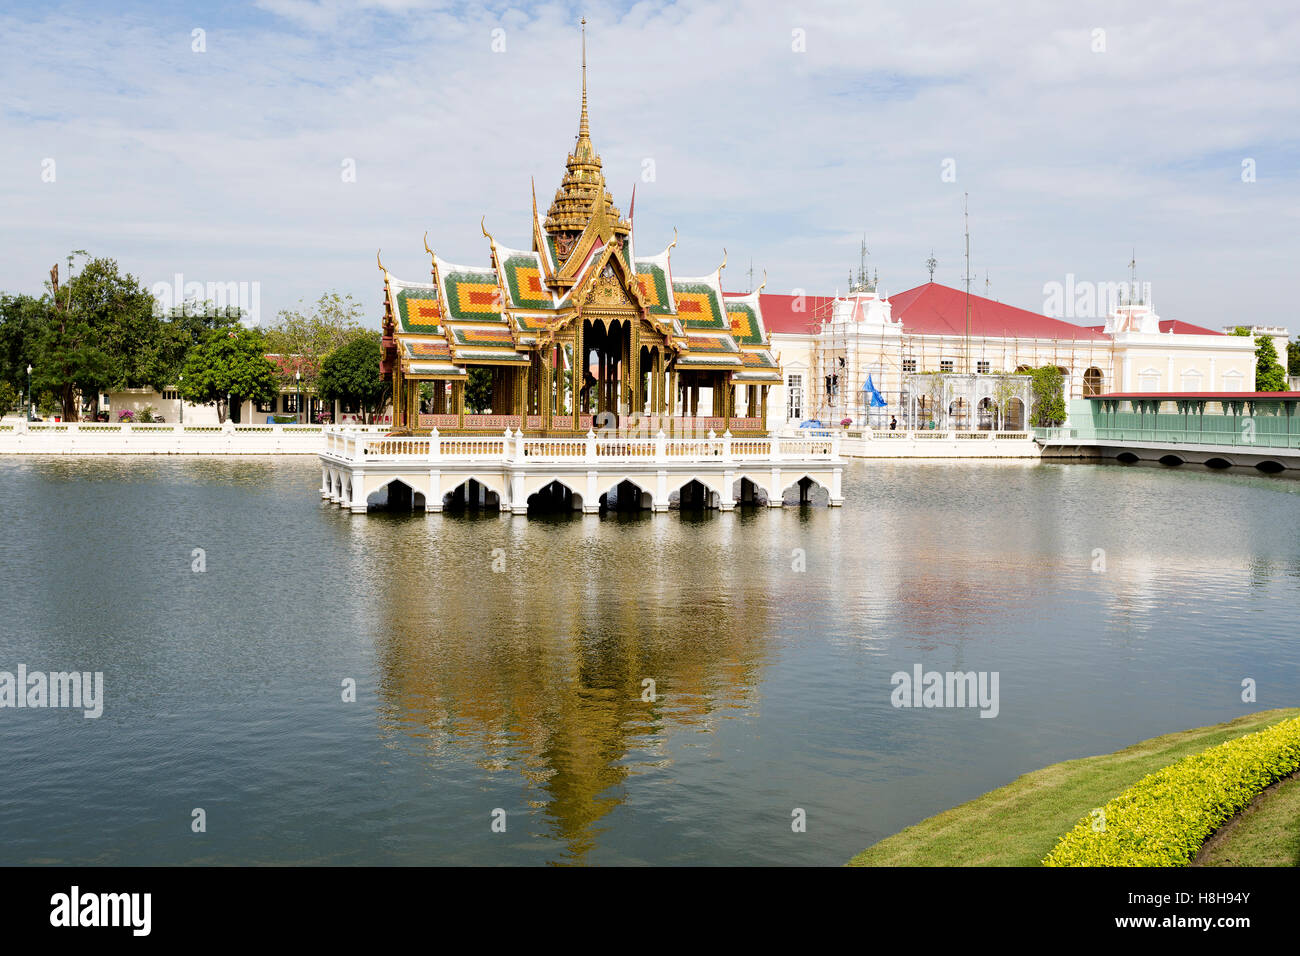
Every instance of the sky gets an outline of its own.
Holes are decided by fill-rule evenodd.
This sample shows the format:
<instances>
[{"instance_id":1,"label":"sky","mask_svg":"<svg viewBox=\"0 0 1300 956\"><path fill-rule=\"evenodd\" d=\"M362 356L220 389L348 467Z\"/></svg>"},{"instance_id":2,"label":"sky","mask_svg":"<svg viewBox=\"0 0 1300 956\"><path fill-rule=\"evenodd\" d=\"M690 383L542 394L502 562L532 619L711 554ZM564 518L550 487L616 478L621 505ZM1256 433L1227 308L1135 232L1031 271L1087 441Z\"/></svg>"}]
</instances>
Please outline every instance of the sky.
<instances>
[{"instance_id":1,"label":"sky","mask_svg":"<svg viewBox=\"0 0 1300 956\"><path fill-rule=\"evenodd\" d=\"M864 238L883 292L900 292L925 282L932 253L937 281L960 288L965 278L963 201L969 204L971 290L1034 311L1047 311L1054 285L1079 290L1128 280L1131 260L1159 315L1217 329L1228 323L1300 327L1290 293L1300 239L1300 14L1294 2L1216 3L794 3L765 2L466 4L420 0L261 0L255 3L7 3L0 15L0 291L38 293L52 265L76 248L112 258L145 283L238 283L255 292L261 322L332 290L355 297L377 327L383 308L376 252L396 277L428 280L423 238L446 261L487 265L480 218L501 244L529 248L532 180L544 214L577 133L581 82L579 17L586 16L591 133L616 203L626 216L634 184L636 253L659 253L678 231L674 275L704 275L727 258L723 287L743 292L767 276L767 292L826 294L844 290ZM1051 313L1087 325L1106 317L1066 300Z\"/></svg>"}]
</instances>

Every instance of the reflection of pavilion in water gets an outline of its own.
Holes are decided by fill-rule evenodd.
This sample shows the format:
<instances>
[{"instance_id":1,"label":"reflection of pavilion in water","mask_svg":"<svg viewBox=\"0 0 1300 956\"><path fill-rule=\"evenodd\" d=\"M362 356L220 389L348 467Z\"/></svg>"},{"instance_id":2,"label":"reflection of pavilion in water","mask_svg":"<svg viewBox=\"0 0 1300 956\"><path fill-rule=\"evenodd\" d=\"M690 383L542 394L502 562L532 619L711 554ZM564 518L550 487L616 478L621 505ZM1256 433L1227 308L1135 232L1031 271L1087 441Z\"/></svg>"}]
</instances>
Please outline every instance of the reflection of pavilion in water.
<instances>
[{"instance_id":1,"label":"reflection of pavilion in water","mask_svg":"<svg viewBox=\"0 0 1300 956\"><path fill-rule=\"evenodd\" d=\"M480 765L489 772L516 768L536 795L527 799L548 821L541 833L563 845L563 860L579 863L598 841L600 821L626 798L619 788L639 768L666 766L669 734L678 730L711 730L718 720L753 713L770 630L765 611L744 602L737 608L718 602L686 612L649 584L623 590L609 582L584 583L566 575L542 594L533 585L527 595L509 593L508 575L491 576L482 588L465 588L459 579L414 588L395 582L381 602L383 617L377 632L378 693L384 702L380 716L387 732L405 734L433 753L480 754ZM658 702L642 701L643 679L654 679ZM542 580L532 574L512 578L515 582ZM726 579L720 569L711 580Z\"/></svg>"}]
</instances>

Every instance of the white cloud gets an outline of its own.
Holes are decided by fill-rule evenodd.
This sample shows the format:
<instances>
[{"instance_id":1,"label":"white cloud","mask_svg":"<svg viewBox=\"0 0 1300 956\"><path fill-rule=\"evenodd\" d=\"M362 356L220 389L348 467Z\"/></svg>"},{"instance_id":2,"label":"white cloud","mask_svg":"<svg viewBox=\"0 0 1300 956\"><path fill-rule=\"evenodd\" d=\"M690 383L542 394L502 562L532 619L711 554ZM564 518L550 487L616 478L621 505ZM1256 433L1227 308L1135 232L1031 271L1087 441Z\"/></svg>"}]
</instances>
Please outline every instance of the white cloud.
<instances>
[{"instance_id":1,"label":"white cloud","mask_svg":"<svg viewBox=\"0 0 1300 956\"><path fill-rule=\"evenodd\" d=\"M1295 233L1300 24L1287 3L1257 3L1248 19L1214 4L1095 4L1052 10L1031 4L976 10L954 5L820 5L775 11L763 3L704 3L588 8L592 131L616 201L625 213L636 181L638 248L659 251L679 227L675 261L683 275L708 271L730 249L729 285L743 287L750 257L773 289L842 287L864 231L883 282L896 291L923 281L931 248L941 263L935 278L956 285L962 272L961 193L971 195L973 273L989 273L997 297L1035 309L1044 283L1070 273L1093 280L1123 280L1131 248L1157 285L1162 315L1217 327L1239 312L1300 328L1280 307L1300 242ZM428 273L420 235L453 261L484 262L480 215L506 244L528 245L529 177L536 176L539 205L549 205L577 126L579 37L569 9L549 4L497 13L477 6L449 10L411 0L263 0L238 21L160 9L158 18L114 18L97 13L0 19L0 228L10 240L0 268L0 289L36 291L50 264L77 246L114 256L148 283L181 271L197 279L261 281L264 312L335 287L379 308L375 247L393 272L414 278ZM207 30L207 53L190 52L190 29ZM1241 159L1257 161L1258 182L1240 182ZM57 182L41 183L41 160L57 160ZM944 158L956 160L957 183L939 179ZM1093 29L1106 30L1106 53L1091 52ZM807 53L791 51L794 29L806 30ZM655 160L656 182L639 181L645 158ZM342 182L341 163L355 160L357 182ZM493 29L504 30L505 52L493 53Z\"/></svg>"}]
</instances>

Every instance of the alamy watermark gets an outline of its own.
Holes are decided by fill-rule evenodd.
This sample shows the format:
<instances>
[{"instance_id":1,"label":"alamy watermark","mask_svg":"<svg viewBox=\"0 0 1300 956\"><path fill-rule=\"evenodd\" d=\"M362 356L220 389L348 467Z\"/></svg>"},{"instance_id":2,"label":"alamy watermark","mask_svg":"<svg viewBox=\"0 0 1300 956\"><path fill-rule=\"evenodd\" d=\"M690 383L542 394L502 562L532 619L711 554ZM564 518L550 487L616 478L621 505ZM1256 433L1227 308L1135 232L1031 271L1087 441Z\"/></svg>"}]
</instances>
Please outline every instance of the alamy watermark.
<instances>
[{"instance_id":1,"label":"alamy watermark","mask_svg":"<svg viewBox=\"0 0 1300 956\"><path fill-rule=\"evenodd\" d=\"M16 673L0 670L0 708L58 708L83 709L85 718L98 718L103 714L103 672L56 672L28 671L26 664L19 664Z\"/></svg>"},{"instance_id":2,"label":"alamy watermark","mask_svg":"<svg viewBox=\"0 0 1300 956\"><path fill-rule=\"evenodd\" d=\"M167 316L176 308L188 303L207 304L220 313L237 308L250 326L260 325L260 281L201 282L197 281L186 281L183 273L175 273L171 282L161 281L155 283L149 288L156 302L155 309L157 316Z\"/></svg>"},{"instance_id":3,"label":"alamy watermark","mask_svg":"<svg viewBox=\"0 0 1300 956\"><path fill-rule=\"evenodd\" d=\"M151 931L151 893L103 893L83 892L78 885L73 885L68 893L56 893L51 898L50 925L57 928L95 927L102 928L130 928L134 937L148 936Z\"/></svg>"},{"instance_id":4,"label":"alamy watermark","mask_svg":"<svg viewBox=\"0 0 1300 956\"><path fill-rule=\"evenodd\" d=\"M891 694L891 703L896 708L980 708L980 718L995 718L1000 711L999 692L999 672L952 672L924 671L920 663L914 665L912 672L900 671L894 673L890 679L894 689Z\"/></svg>"},{"instance_id":5,"label":"alamy watermark","mask_svg":"<svg viewBox=\"0 0 1300 956\"><path fill-rule=\"evenodd\" d=\"M1149 304L1151 300L1151 282L1097 282L1076 279L1074 273L1067 273L1064 283L1054 280L1043 284L1043 314L1053 317L1065 319L1073 318L1103 321L1121 305L1137 302Z\"/></svg>"}]
</instances>

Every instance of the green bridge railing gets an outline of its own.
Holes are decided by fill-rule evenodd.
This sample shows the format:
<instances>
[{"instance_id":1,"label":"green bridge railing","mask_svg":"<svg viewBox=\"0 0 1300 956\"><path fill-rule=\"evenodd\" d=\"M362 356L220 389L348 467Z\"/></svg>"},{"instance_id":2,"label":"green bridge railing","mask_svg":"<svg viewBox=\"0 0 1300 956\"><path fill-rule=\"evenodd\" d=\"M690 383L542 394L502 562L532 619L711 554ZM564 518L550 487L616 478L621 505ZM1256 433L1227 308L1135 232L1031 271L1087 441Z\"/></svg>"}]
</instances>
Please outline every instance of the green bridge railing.
<instances>
[{"instance_id":1,"label":"green bridge railing","mask_svg":"<svg viewBox=\"0 0 1300 956\"><path fill-rule=\"evenodd\" d=\"M1300 449L1300 432L1288 433L1264 426L1266 419L1250 419L1243 416L1234 429L1221 427L1222 423L1206 418L1202 429L1194 418L1191 427L1170 427L1162 425L1143 427L1139 425L1056 427L1033 429L1037 441L1097 442L1122 441L1161 445L1171 444L1215 445L1237 447Z\"/></svg>"}]
</instances>

